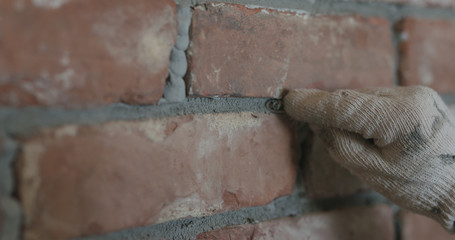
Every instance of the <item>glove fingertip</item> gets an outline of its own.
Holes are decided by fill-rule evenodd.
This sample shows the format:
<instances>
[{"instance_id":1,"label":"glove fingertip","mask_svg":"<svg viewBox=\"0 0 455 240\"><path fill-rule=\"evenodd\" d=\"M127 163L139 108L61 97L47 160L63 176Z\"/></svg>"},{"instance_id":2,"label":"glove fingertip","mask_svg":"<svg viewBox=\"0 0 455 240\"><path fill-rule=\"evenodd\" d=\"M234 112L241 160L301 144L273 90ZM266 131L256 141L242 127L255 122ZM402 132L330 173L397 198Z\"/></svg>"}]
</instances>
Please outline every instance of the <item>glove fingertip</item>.
<instances>
[{"instance_id":1,"label":"glove fingertip","mask_svg":"<svg viewBox=\"0 0 455 240\"><path fill-rule=\"evenodd\" d=\"M302 121L306 121L306 108L311 107L312 101L308 101L316 95L323 94L329 94L323 90L313 89L298 89L296 90L292 90L283 98L284 104L284 108L285 112L293 118Z\"/></svg>"}]
</instances>

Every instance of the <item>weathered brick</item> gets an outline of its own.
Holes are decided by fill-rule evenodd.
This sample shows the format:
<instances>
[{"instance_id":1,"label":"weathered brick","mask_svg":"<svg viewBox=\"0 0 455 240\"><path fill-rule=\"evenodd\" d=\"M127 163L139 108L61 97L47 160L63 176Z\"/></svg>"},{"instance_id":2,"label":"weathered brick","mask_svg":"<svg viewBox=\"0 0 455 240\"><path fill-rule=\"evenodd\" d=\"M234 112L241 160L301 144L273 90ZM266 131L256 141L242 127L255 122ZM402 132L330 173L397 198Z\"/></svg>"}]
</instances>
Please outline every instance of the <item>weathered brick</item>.
<instances>
[{"instance_id":1,"label":"weathered brick","mask_svg":"<svg viewBox=\"0 0 455 240\"><path fill-rule=\"evenodd\" d=\"M434 240L455 240L455 235L450 234L438 223L434 220L425 216L420 215L406 211L399 214L401 218L402 224L402 240L427 240L429 239Z\"/></svg>"},{"instance_id":2,"label":"weathered brick","mask_svg":"<svg viewBox=\"0 0 455 240\"><path fill-rule=\"evenodd\" d=\"M440 92L448 92L455 93L455 69L452 64L455 60L455 22L447 20L439 20L419 19L413 18L404 20L398 27L401 32L401 42L400 46L401 58L401 66L402 84L407 85L424 85L429 86Z\"/></svg>"},{"instance_id":3,"label":"weathered brick","mask_svg":"<svg viewBox=\"0 0 455 240\"><path fill-rule=\"evenodd\" d=\"M259 225L241 225L239 226L228 227L218 230L216 230L199 234L196 238L196 240L229 240L233 239L240 240L253 240L257 238L255 235L257 229L261 228L260 227ZM275 222L284 221L289 220L287 219L285 220L276 220L272 222ZM262 223L260 224L264 225L267 223ZM264 238L262 239L266 239L268 238Z\"/></svg>"},{"instance_id":4,"label":"weathered brick","mask_svg":"<svg viewBox=\"0 0 455 240\"><path fill-rule=\"evenodd\" d=\"M23 141L23 147L18 166L19 190L26 219L25 239L53 239L103 233L126 228L140 226L190 216L200 216L249 206L264 205L276 198L293 192L296 173L295 132L286 118L273 115L245 113L185 116L139 122L115 122L102 125L79 127L71 125L55 129L44 130L35 136Z\"/></svg>"},{"instance_id":5,"label":"weathered brick","mask_svg":"<svg viewBox=\"0 0 455 240\"><path fill-rule=\"evenodd\" d=\"M270 239L291 240L299 239L306 240L362 240L366 239L375 240L394 240L393 215L391 209L387 206L382 205L374 207L359 207L323 213L311 214L296 218L285 218L261 223L254 225L247 225L231 227L206 233L199 234L197 240L207 240L211 239L224 240L236 239L241 240L246 240L257 239L266 240Z\"/></svg>"},{"instance_id":6,"label":"weathered brick","mask_svg":"<svg viewBox=\"0 0 455 240\"><path fill-rule=\"evenodd\" d=\"M19 106L38 105L49 106L79 107L121 102L147 104L156 103L162 95L168 70L169 57L177 34L177 24L175 4L173 0L154 1L142 0L127 2L120 0L101 0L97 1L85 0L56 0L24 1L5 0L0 2L1 28L0 55L0 105Z\"/></svg>"},{"instance_id":7,"label":"weathered brick","mask_svg":"<svg viewBox=\"0 0 455 240\"><path fill-rule=\"evenodd\" d=\"M314 198L325 198L351 194L367 189L367 185L333 160L329 154L324 144L320 138L316 136L310 136L313 140L309 150L304 152L303 173L305 190L309 197Z\"/></svg>"},{"instance_id":8,"label":"weathered brick","mask_svg":"<svg viewBox=\"0 0 455 240\"><path fill-rule=\"evenodd\" d=\"M314 16L264 9L250 9L240 5L220 4L205 4L195 8L192 21L191 36L192 41L188 52L190 59L190 73L187 80L190 94L207 96L218 95L234 95L264 97L279 97L284 89L303 88L320 88L330 90L338 88L352 88L372 86L387 86L393 83L394 56L388 20L378 18L368 18L356 16Z\"/></svg>"}]
</instances>

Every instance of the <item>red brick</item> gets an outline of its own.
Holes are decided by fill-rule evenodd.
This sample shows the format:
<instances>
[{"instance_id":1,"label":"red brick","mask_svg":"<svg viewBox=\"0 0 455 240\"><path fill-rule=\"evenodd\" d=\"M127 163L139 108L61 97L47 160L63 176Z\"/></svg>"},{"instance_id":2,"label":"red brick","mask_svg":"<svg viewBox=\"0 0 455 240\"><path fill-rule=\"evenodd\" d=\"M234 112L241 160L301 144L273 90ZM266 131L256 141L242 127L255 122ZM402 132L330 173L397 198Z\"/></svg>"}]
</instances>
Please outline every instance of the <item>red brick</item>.
<instances>
[{"instance_id":1,"label":"red brick","mask_svg":"<svg viewBox=\"0 0 455 240\"><path fill-rule=\"evenodd\" d=\"M373 240L390 240L394 239L393 214L389 206L380 206L372 207L360 207L341 210L323 213L310 214L297 218L286 218L260 223L256 225L248 225L231 227L206 233L199 234L197 240L228 240L232 239L245 240L257 239L266 240L270 239L291 240L299 239L306 240L362 240L366 239Z\"/></svg>"},{"instance_id":2,"label":"red brick","mask_svg":"<svg viewBox=\"0 0 455 240\"><path fill-rule=\"evenodd\" d=\"M450 92L455 93L455 68L452 67L455 60L455 22L447 20L407 19L400 24L399 29L401 29L402 42L400 47L401 53L401 63L402 83L405 85L424 85L429 86L440 92Z\"/></svg>"},{"instance_id":3,"label":"red brick","mask_svg":"<svg viewBox=\"0 0 455 240\"><path fill-rule=\"evenodd\" d=\"M303 153L305 154L304 161L304 182L303 180L306 192L310 198L325 198L351 194L367 189L367 185L333 160L330 156L325 146L320 138L313 136L313 143L310 151Z\"/></svg>"},{"instance_id":4,"label":"red brick","mask_svg":"<svg viewBox=\"0 0 455 240\"><path fill-rule=\"evenodd\" d=\"M44 131L24 141L18 167L19 190L26 219L25 239L56 239L102 233L190 216L200 216L233 209L266 204L278 197L289 194L293 191L296 174L296 155L294 145L294 131L285 117L263 114L242 113L236 114L202 115L177 117L139 122L117 122L94 126L77 127L72 125Z\"/></svg>"},{"instance_id":5,"label":"red brick","mask_svg":"<svg viewBox=\"0 0 455 240\"><path fill-rule=\"evenodd\" d=\"M85 0L42 0L24 1L6 0L0 2L0 14L3 18L0 22L1 35L0 48L0 105L19 106L33 105L75 107L101 105L116 102L151 104L155 103L161 98L168 70L169 57L177 34L176 8L173 0L154 1L142 0L127 2L120 0L101 0L97 1Z\"/></svg>"},{"instance_id":6,"label":"red brick","mask_svg":"<svg viewBox=\"0 0 455 240\"><path fill-rule=\"evenodd\" d=\"M424 216L409 212L401 212L402 228L402 240L429 240L427 239L435 240L455 240L455 235L451 235L438 223L434 220L425 216Z\"/></svg>"},{"instance_id":7,"label":"red brick","mask_svg":"<svg viewBox=\"0 0 455 240\"><path fill-rule=\"evenodd\" d=\"M240 226L229 227L219 230L217 230L209 232L202 233L197 236L196 240L233 240L231 239L240 240L253 240L255 236L255 233L256 229L260 226L256 225L242 225ZM279 220L274 220L277 221L281 221Z\"/></svg>"},{"instance_id":8,"label":"red brick","mask_svg":"<svg viewBox=\"0 0 455 240\"><path fill-rule=\"evenodd\" d=\"M218 4L207 4L196 7L193 13L191 32L192 41L188 52L190 59L190 72L188 81L190 94L207 96L218 95L234 95L264 97L279 97L284 89L303 88L320 88L330 90L338 88L350 88L391 85L393 81L394 57L388 20L377 18L368 18L356 16L313 16L263 9L249 9L240 5Z\"/></svg>"}]
</instances>

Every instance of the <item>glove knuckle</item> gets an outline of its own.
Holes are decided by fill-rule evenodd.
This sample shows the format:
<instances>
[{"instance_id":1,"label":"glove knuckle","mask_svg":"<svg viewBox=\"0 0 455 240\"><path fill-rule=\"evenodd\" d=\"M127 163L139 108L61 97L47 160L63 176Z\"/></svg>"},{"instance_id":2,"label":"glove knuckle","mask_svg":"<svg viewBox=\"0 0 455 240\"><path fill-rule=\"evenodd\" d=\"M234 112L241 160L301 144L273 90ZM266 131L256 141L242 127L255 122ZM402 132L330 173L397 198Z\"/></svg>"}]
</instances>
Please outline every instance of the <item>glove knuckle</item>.
<instances>
[{"instance_id":1,"label":"glove knuckle","mask_svg":"<svg viewBox=\"0 0 455 240\"><path fill-rule=\"evenodd\" d=\"M424 86L419 86L415 87L416 91L415 92L415 96L422 98L433 100L436 96L439 96L437 92L431 88Z\"/></svg>"}]
</instances>

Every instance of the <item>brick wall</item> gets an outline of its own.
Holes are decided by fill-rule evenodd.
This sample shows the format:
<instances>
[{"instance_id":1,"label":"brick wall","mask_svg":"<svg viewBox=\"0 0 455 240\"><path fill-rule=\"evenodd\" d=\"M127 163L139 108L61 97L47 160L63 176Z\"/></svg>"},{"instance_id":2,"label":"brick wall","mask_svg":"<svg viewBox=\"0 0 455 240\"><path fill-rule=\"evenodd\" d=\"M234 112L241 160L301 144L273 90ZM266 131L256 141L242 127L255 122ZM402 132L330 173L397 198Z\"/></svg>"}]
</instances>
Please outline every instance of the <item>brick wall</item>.
<instances>
[{"instance_id":1,"label":"brick wall","mask_svg":"<svg viewBox=\"0 0 455 240\"><path fill-rule=\"evenodd\" d=\"M386 240L453 239L434 220L401 210L333 161L318 138L313 135L304 124L297 123L267 107L270 98L281 98L287 89L304 88L336 89L420 84L434 87L455 112L455 71L452 65L455 58L455 1L437 0L320 1L224 0L214 2L202 0L123 1L117 0L4 0L0 5L0 240L35 239L291 239L382 239Z\"/></svg>"}]
</instances>

